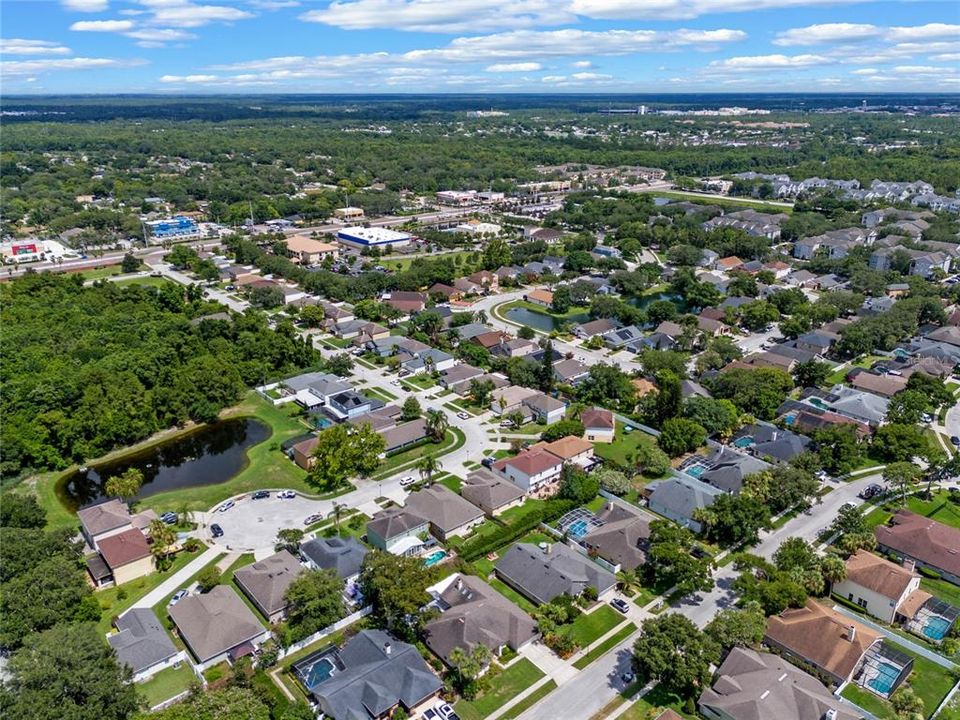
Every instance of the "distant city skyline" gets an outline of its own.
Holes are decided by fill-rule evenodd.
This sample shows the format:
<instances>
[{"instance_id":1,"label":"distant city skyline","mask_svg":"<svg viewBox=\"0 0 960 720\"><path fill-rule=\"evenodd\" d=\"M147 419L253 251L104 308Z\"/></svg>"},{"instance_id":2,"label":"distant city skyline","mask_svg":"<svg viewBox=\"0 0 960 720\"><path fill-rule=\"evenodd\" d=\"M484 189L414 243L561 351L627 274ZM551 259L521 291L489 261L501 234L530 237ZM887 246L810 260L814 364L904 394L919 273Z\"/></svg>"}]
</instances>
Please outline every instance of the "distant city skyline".
<instances>
[{"instance_id":1,"label":"distant city skyline","mask_svg":"<svg viewBox=\"0 0 960 720\"><path fill-rule=\"evenodd\" d=\"M699 92L960 92L960 5L950 1L872 2L809 0L413 0L209 0L3 0L0 73L4 93L242 93L599 92L676 93Z\"/></svg>"}]
</instances>

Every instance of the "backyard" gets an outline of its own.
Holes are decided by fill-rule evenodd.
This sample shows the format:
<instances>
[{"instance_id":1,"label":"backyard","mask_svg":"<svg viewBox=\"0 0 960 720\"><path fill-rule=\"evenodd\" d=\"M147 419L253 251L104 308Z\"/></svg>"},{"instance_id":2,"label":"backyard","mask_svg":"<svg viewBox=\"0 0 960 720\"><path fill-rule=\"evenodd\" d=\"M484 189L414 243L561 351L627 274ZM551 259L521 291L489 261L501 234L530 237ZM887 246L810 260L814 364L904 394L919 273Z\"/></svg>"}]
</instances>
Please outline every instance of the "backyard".
<instances>
[{"instance_id":1,"label":"backyard","mask_svg":"<svg viewBox=\"0 0 960 720\"><path fill-rule=\"evenodd\" d=\"M482 720L542 678L543 674L535 665L526 658L522 658L505 669L498 675L490 680L490 687L477 698L471 701L461 700L455 704L455 710L462 720Z\"/></svg>"},{"instance_id":2,"label":"backyard","mask_svg":"<svg viewBox=\"0 0 960 720\"><path fill-rule=\"evenodd\" d=\"M148 707L152 707L190 689L191 685L199 680L191 669L188 663L182 663L178 666L167 668L159 672L147 681L137 686L146 699Z\"/></svg>"},{"instance_id":3,"label":"backyard","mask_svg":"<svg viewBox=\"0 0 960 720\"><path fill-rule=\"evenodd\" d=\"M949 526L960 529L960 504L955 503L950 500L950 493L945 489L935 492L930 500L925 500L919 495L910 496L907 500L907 506L909 510Z\"/></svg>"},{"instance_id":4,"label":"backyard","mask_svg":"<svg viewBox=\"0 0 960 720\"><path fill-rule=\"evenodd\" d=\"M656 441L654 437L636 429L628 433L624 432L624 425L617 421L614 443L596 443L594 447L595 454L603 459L624 467L635 465L633 459L640 447L656 447Z\"/></svg>"}]
</instances>

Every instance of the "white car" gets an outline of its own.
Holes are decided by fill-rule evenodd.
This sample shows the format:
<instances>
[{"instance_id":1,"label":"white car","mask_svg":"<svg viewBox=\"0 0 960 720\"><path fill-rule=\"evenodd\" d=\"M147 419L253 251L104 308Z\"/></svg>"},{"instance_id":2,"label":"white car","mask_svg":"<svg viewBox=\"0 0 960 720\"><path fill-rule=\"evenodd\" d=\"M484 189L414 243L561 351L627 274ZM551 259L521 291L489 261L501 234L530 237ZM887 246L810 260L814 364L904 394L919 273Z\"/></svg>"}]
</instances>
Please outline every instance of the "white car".
<instances>
[{"instance_id":1,"label":"white car","mask_svg":"<svg viewBox=\"0 0 960 720\"><path fill-rule=\"evenodd\" d=\"M230 500L221 505L218 511L222 513L229 511L235 505L234 501Z\"/></svg>"},{"instance_id":2,"label":"white car","mask_svg":"<svg viewBox=\"0 0 960 720\"><path fill-rule=\"evenodd\" d=\"M414 476L409 475L401 478L399 482L401 487L405 487L414 484L415 480Z\"/></svg>"},{"instance_id":3,"label":"white car","mask_svg":"<svg viewBox=\"0 0 960 720\"><path fill-rule=\"evenodd\" d=\"M457 417L460 419L465 420L469 420L471 416L467 413L462 411L457 413Z\"/></svg>"},{"instance_id":4,"label":"white car","mask_svg":"<svg viewBox=\"0 0 960 720\"><path fill-rule=\"evenodd\" d=\"M297 495L295 491L291 490L285 490L278 492L277 497L280 499L295 499Z\"/></svg>"},{"instance_id":5,"label":"white car","mask_svg":"<svg viewBox=\"0 0 960 720\"><path fill-rule=\"evenodd\" d=\"M452 706L447 703L439 700L434 706L434 709L442 720L454 720L458 718Z\"/></svg>"}]
</instances>

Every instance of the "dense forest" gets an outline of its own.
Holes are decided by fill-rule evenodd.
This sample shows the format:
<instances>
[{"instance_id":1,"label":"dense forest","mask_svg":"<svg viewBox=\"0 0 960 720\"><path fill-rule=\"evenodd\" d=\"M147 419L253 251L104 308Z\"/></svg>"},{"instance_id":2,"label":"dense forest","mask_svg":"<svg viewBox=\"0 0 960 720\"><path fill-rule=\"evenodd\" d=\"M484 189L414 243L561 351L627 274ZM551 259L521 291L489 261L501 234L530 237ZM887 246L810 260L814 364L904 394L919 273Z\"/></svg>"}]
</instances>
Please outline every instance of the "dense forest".
<instances>
[{"instance_id":1,"label":"dense forest","mask_svg":"<svg viewBox=\"0 0 960 720\"><path fill-rule=\"evenodd\" d=\"M197 290L166 282L160 288L144 286L121 287L107 282L84 288L81 277L46 274L30 274L0 287L0 321L3 327L5 351L1 371L0 410L3 416L0 473L8 478L30 468L50 469L102 455L109 450L144 439L155 431L191 420L210 421L221 409L239 400L246 387L270 377L316 363L315 351L297 336L289 322L271 331L263 314L253 312L227 320L202 318L220 307L205 303Z\"/></svg>"}]
</instances>

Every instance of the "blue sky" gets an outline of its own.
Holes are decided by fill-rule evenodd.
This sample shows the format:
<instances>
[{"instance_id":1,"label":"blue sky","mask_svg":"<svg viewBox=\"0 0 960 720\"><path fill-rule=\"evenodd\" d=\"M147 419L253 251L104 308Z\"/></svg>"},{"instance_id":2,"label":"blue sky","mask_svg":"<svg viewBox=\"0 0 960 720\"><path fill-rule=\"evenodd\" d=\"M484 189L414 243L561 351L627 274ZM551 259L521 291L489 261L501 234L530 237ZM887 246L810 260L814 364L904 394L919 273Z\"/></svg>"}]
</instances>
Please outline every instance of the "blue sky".
<instances>
[{"instance_id":1,"label":"blue sky","mask_svg":"<svg viewBox=\"0 0 960 720\"><path fill-rule=\"evenodd\" d=\"M27 0L1 0L0 76L3 93L188 92L192 93L335 92L817 92L960 91L960 3L953 0L909 2L860 2L853 0L292 0Z\"/></svg>"}]
</instances>

